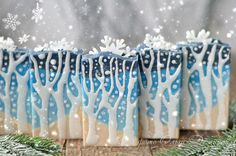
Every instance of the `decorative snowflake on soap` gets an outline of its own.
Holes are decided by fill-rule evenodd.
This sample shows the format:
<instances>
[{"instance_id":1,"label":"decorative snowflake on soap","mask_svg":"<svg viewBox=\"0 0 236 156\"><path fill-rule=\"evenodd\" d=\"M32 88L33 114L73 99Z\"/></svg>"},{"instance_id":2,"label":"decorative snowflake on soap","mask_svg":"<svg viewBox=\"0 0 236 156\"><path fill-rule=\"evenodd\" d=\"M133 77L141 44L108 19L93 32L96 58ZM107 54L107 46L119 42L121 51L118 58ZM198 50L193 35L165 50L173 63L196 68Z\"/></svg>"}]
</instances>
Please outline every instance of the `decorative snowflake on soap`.
<instances>
[{"instance_id":1,"label":"decorative snowflake on soap","mask_svg":"<svg viewBox=\"0 0 236 156\"><path fill-rule=\"evenodd\" d=\"M66 50L73 50L74 48L73 46L74 42L69 42L65 39L67 38L62 38L61 40L55 41L51 41L48 43L43 44L45 45L39 45L33 49L36 51L51 51Z\"/></svg>"},{"instance_id":2,"label":"decorative snowflake on soap","mask_svg":"<svg viewBox=\"0 0 236 156\"><path fill-rule=\"evenodd\" d=\"M210 32L203 29L196 35L196 34L194 30L188 31L186 33L186 38L188 42L205 42L209 43L212 42L212 38L209 38L210 34Z\"/></svg>"},{"instance_id":3,"label":"decorative snowflake on soap","mask_svg":"<svg viewBox=\"0 0 236 156\"><path fill-rule=\"evenodd\" d=\"M16 47L13 40L11 38L7 38L5 41L4 37L0 37L0 49L5 49L9 51L13 51L17 48Z\"/></svg>"},{"instance_id":4,"label":"decorative snowflake on soap","mask_svg":"<svg viewBox=\"0 0 236 156\"><path fill-rule=\"evenodd\" d=\"M5 23L5 27L3 28L8 29L10 28L12 31L15 31L17 26L21 24L20 20L19 22L18 19L18 15L14 15L10 13L8 13L6 18L4 18L1 20Z\"/></svg>"},{"instance_id":5,"label":"decorative snowflake on soap","mask_svg":"<svg viewBox=\"0 0 236 156\"><path fill-rule=\"evenodd\" d=\"M145 38L143 43L148 47L150 48L159 49L172 50L176 49L176 46L173 44L169 42L165 41L164 37L162 35L152 36L150 34L146 34Z\"/></svg>"},{"instance_id":6,"label":"decorative snowflake on soap","mask_svg":"<svg viewBox=\"0 0 236 156\"><path fill-rule=\"evenodd\" d=\"M112 39L112 38L108 36L104 36L104 39L101 40L101 43L105 46L100 46L100 51L99 51L95 48L93 48L93 51L88 52L91 54L96 54L100 52L111 52L115 54L120 55L125 57L134 56L136 52L133 50L131 50L129 46L128 46L124 43L124 39Z\"/></svg>"}]
</instances>

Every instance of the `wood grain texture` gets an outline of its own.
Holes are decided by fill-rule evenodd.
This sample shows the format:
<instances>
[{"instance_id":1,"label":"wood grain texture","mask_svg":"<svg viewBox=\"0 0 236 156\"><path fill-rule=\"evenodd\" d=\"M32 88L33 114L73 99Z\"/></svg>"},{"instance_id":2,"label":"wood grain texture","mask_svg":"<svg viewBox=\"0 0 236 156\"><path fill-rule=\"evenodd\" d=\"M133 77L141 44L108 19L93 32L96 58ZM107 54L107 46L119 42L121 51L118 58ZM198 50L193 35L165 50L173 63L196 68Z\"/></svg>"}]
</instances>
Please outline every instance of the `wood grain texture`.
<instances>
[{"instance_id":1,"label":"wood grain texture","mask_svg":"<svg viewBox=\"0 0 236 156\"><path fill-rule=\"evenodd\" d=\"M151 156L158 152L163 151L167 149L172 147L177 146L191 139L201 139L212 136L219 136L223 133L220 131L181 131L180 134L180 138L178 139L172 140L166 139L160 140L162 139L140 139L139 144L138 146L134 147L103 147L87 146L83 146L83 144L82 140L66 140L59 143L63 146L63 156Z\"/></svg>"}]
</instances>

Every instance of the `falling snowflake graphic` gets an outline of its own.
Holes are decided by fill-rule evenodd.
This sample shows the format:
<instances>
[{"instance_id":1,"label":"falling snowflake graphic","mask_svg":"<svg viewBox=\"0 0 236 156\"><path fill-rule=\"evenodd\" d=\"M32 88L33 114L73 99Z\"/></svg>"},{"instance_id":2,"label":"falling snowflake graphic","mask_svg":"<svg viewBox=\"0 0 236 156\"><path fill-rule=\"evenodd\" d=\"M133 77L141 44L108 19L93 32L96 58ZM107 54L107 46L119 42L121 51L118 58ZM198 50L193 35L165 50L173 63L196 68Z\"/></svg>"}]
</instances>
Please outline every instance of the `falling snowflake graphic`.
<instances>
[{"instance_id":1,"label":"falling snowflake graphic","mask_svg":"<svg viewBox=\"0 0 236 156\"><path fill-rule=\"evenodd\" d=\"M85 16L87 16L89 9L89 7L86 3L85 5L81 7L80 13L84 15Z\"/></svg>"},{"instance_id":2,"label":"falling snowflake graphic","mask_svg":"<svg viewBox=\"0 0 236 156\"><path fill-rule=\"evenodd\" d=\"M43 19L43 9L39 7L39 3L37 3L36 6L36 8L32 10L32 13L33 15L31 19L35 21L36 24L38 21Z\"/></svg>"},{"instance_id":3,"label":"falling snowflake graphic","mask_svg":"<svg viewBox=\"0 0 236 156\"><path fill-rule=\"evenodd\" d=\"M100 14L103 9L103 7L102 6L98 6L97 9L97 14Z\"/></svg>"},{"instance_id":4,"label":"falling snowflake graphic","mask_svg":"<svg viewBox=\"0 0 236 156\"><path fill-rule=\"evenodd\" d=\"M28 40L30 36L31 35L24 34L21 38L20 36L18 40L20 44L26 43Z\"/></svg>"},{"instance_id":5,"label":"falling snowflake graphic","mask_svg":"<svg viewBox=\"0 0 236 156\"><path fill-rule=\"evenodd\" d=\"M4 18L1 20L5 23L5 27L3 28L8 29L9 29L9 28L13 30L11 31L15 31L17 26L21 24L20 20L19 22L18 19L18 15L14 15L10 13L8 13L6 18Z\"/></svg>"}]
</instances>

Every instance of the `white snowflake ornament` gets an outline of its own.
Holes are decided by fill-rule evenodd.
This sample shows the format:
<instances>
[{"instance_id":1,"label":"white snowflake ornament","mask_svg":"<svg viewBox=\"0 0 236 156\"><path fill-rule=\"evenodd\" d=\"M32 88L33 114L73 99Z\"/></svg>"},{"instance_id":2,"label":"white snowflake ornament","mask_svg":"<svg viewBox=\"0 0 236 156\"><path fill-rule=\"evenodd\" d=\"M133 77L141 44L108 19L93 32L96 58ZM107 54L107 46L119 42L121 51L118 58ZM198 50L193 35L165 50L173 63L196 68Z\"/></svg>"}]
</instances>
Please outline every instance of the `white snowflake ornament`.
<instances>
[{"instance_id":1,"label":"white snowflake ornament","mask_svg":"<svg viewBox=\"0 0 236 156\"><path fill-rule=\"evenodd\" d=\"M127 46L125 51L124 52L124 56L127 57L128 57L136 55L136 51L135 50L131 50L129 46Z\"/></svg>"},{"instance_id":2,"label":"white snowflake ornament","mask_svg":"<svg viewBox=\"0 0 236 156\"><path fill-rule=\"evenodd\" d=\"M73 43L75 42L69 42L65 39L67 38L62 38L61 40L55 41L51 41L48 43L43 44L45 45L39 45L33 49L36 51L44 51L42 50L51 51L66 50L71 50L75 49L73 47Z\"/></svg>"},{"instance_id":3,"label":"white snowflake ornament","mask_svg":"<svg viewBox=\"0 0 236 156\"><path fill-rule=\"evenodd\" d=\"M101 40L101 43L105 46L100 46L100 51L105 52L111 52L115 54L127 57L132 56L136 55L135 54L135 51L130 50L129 46L128 46L124 43L124 39L112 39L112 38L108 36L104 36L104 39ZM91 54L95 54L99 52L98 51L96 48L93 48L93 51L90 51Z\"/></svg>"},{"instance_id":4,"label":"white snowflake ornament","mask_svg":"<svg viewBox=\"0 0 236 156\"><path fill-rule=\"evenodd\" d=\"M89 54L98 54L99 52L96 48L92 48L92 51L89 51Z\"/></svg>"},{"instance_id":5,"label":"white snowflake ornament","mask_svg":"<svg viewBox=\"0 0 236 156\"><path fill-rule=\"evenodd\" d=\"M205 42L210 43L212 40L212 38L209 38L210 34L210 32L203 29L196 35L196 34L194 30L188 31L186 33L186 38L188 42Z\"/></svg>"},{"instance_id":6,"label":"white snowflake ornament","mask_svg":"<svg viewBox=\"0 0 236 156\"><path fill-rule=\"evenodd\" d=\"M0 49L5 49L9 51L13 51L17 48L16 47L13 40L10 38L6 38L8 39L4 40L4 37L0 37Z\"/></svg>"},{"instance_id":7,"label":"white snowflake ornament","mask_svg":"<svg viewBox=\"0 0 236 156\"><path fill-rule=\"evenodd\" d=\"M67 42L66 38L62 38L61 40L55 41L50 41L49 44L49 48L50 50L54 50L55 51L64 49L65 50L72 50L73 48L73 42Z\"/></svg>"},{"instance_id":8,"label":"white snowflake ornament","mask_svg":"<svg viewBox=\"0 0 236 156\"><path fill-rule=\"evenodd\" d=\"M150 34L146 34L143 44L144 43L147 47L152 48L163 49L168 50L172 50L176 49L176 46L173 44L169 42L165 41L164 37L162 35L152 36Z\"/></svg>"},{"instance_id":9,"label":"white snowflake ornament","mask_svg":"<svg viewBox=\"0 0 236 156\"><path fill-rule=\"evenodd\" d=\"M10 28L12 31L15 31L17 26L21 24L20 20L19 22L18 19L18 15L14 15L10 13L8 13L6 18L4 18L1 20L5 23L5 27L3 28L8 29Z\"/></svg>"}]
</instances>

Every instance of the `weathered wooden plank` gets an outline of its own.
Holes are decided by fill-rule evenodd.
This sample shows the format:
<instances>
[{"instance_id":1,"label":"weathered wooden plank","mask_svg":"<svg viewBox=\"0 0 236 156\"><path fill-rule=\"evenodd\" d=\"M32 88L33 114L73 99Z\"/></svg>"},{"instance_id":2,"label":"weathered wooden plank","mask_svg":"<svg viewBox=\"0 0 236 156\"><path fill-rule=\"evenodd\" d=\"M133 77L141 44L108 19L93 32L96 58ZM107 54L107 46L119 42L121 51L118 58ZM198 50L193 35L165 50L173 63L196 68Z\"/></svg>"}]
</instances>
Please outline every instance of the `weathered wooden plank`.
<instances>
[{"instance_id":1,"label":"weathered wooden plank","mask_svg":"<svg viewBox=\"0 0 236 156\"><path fill-rule=\"evenodd\" d=\"M149 146L145 145L146 146L142 145L141 146L133 147L91 147L83 147L81 148L82 154L84 156L89 156L91 155L100 156L98 155L109 156L107 155L112 156L122 155L133 156L142 156L147 155L147 156L151 155L151 150L150 152Z\"/></svg>"},{"instance_id":2,"label":"weathered wooden plank","mask_svg":"<svg viewBox=\"0 0 236 156\"><path fill-rule=\"evenodd\" d=\"M180 131L180 138L178 139L166 139L162 140L160 139L154 140L153 139L151 144L149 144L152 154L154 154L158 152L163 151L169 148L174 147L186 142L187 141L192 139L196 140L197 139L203 139L207 137L214 136L218 136L222 134L222 132L220 131L202 131L198 130L194 131L183 130L185 131Z\"/></svg>"},{"instance_id":3,"label":"weathered wooden plank","mask_svg":"<svg viewBox=\"0 0 236 156\"><path fill-rule=\"evenodd\" d=\"M65 148L66 147L64 151L63 150L63 155L68 156L81 156L82 154L81 155L82 140L78 140L68 139L66 142Z\"/></svg>"}]
</instances>

